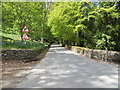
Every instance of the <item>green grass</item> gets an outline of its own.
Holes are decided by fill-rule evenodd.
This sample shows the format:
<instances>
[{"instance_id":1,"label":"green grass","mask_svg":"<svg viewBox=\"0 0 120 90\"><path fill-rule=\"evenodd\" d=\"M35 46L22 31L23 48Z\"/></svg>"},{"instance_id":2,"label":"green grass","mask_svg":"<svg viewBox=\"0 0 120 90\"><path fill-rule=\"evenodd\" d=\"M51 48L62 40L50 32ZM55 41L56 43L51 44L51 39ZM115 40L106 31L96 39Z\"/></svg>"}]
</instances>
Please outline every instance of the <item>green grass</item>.
<instances>
[{"instance_id":1,"label":"green grass","mask_svg":"<svg viewBox=\"0 0 120 90\"><path fill-rule=\"evenodd\" d=\"M0 45L0 48L3 49L35 49L39 47L42 47L50 45L48 44L50 43L42 43L35 41L33 42L29 40L25 41L21 41L20 37L21 39L20 35L14 35L10 34L0 33L0 35L2 38L2 45Z\"/></svg>"},{"instance_id":2,"label":"green grass","mask_svg":"<svg viewBox=\"0 0 120 90\"><path fill-rule=\"evenodd\" d=\"M21 35L9 34L7 34L0 32L0 36L13 39L14 40L21 40Z\"/></svg>"},{"instance_id":3,"label":"green grass","mask_svg":"<svg viewBox=\"0 0 120 90\"><path fill-rule=\"evenodd\" d=\"M47 46L48 44L47 43L43 43L31 42L26 42L15 40L17 41L3 41L2 44L2 48L5 49L34 49L40 47Z\"/></svg>"}]
</instances>

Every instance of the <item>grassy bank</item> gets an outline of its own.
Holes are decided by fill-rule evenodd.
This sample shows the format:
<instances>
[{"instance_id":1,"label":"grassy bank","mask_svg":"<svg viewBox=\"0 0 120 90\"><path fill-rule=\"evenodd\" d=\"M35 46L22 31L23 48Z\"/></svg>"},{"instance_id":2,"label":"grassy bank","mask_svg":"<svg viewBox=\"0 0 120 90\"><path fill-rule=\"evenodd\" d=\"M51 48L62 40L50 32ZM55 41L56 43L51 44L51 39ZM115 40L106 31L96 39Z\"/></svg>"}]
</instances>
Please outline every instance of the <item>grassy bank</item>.
<instances>
[{"instance_id":1,"label":"grassy bank","mask_svg":"<svg viewBox=\"0 0 120 90\"><path fill-rule=\"evenodd\" d=\"M31 41L29 40L25 41L21 41L21 40L19 35L15 35L9 34L0 33L0 37L2 37L2 45L0 45L0 48L3 49L35 49L39 47L39 48L42 47L50 45L48 44L50 43L43 43L36 41Z\"/></svg>"},{"instance_id":2,"label":"grassy bank","mask_svg":"<svg viewBox=\"0 0 120 90\"><path fill-rule=\"evenodd\" d=\"M48 46L49 44L50 43L45 43L35 42L25 41L27 42L23 41L16 40L14 41L2 41L2 47L0 48L7 49L34 49L40 47Z\"/></svg>"}]
</instances>

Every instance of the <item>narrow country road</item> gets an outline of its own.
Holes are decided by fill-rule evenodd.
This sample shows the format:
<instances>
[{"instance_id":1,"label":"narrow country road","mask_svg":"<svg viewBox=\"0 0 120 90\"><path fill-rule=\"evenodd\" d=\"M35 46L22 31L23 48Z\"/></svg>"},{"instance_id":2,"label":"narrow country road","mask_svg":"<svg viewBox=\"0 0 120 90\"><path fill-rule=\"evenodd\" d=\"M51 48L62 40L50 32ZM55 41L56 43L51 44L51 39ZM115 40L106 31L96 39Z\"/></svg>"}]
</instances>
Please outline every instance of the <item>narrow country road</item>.
<instances>
[{"instance_id":1,"label":"narrow country road","mask_svg":"<svg viewBox=\"0 0 120 90\"><path fill-rule=\"evenodd\" d=\"M31 73L26 76L22 82L21 81L17 87L18 88L118 88L118 65L101 62L94 61L85 57L81 56L76 53L66 50L64 48L57 45L52 45L45 58L37 64L35 68L31 70Z\"/></svg>"}]
</instances>

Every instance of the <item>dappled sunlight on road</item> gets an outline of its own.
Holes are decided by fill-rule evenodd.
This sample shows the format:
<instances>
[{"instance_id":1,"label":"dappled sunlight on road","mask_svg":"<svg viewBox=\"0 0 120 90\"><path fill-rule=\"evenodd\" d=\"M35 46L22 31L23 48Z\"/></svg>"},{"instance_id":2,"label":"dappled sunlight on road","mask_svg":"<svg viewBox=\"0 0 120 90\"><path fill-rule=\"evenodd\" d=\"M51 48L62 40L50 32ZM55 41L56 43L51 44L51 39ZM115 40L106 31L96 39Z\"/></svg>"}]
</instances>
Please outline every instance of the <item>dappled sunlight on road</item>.
<instances>
[{"instance_id":1,"label":"dappled sunlight on road","mask_svg":"<svg viewBox=\"0 0 120 90\"><path fill-rule=\"evenodd\" d=\"M63 47L55 47L55 46L51 48L50 49L46 56L31 72L19 85L18 87L23 87L28 88L32 87L33 88L37 87L44 88L118 88L118 67L119 66L106 63L94 61L85 57L79 55L73 52L65 50Z\"/></svg>"}]
</instances>

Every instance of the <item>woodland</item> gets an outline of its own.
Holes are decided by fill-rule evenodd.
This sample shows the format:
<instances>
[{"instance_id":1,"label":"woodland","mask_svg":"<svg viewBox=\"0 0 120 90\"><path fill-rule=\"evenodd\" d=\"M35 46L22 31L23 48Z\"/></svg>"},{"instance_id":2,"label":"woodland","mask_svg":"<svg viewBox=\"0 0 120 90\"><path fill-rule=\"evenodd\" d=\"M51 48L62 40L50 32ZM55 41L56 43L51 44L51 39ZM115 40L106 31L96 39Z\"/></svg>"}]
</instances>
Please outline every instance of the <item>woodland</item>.
<instances>
[{"instance_id":1,"label":"woodland","mask_svg":"<svg viewBox=\"0 0 120 90\"><path fill-rule=\"evenodd\" d=\"M50 43L58 43L63 45L64 46L77 46L95 49L107 50L120 51L120 2L51 2L46 2L48 3L42 2L2 2L2 27L1 31L0 36L2 36L2 47L4 48L31 48L36 47L40 45L47 45ZM30 32L27 33L30 38L30 40L25 40L21 39L23 32L21 32L21 31L25 24L26 25L27 25L30 31ZM24 44L24 42L28 42ZM26 46L27 43L27 47Z\"/></svg>"}]
</instances>

